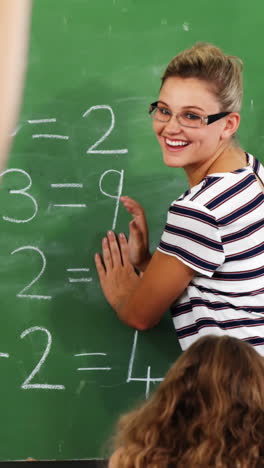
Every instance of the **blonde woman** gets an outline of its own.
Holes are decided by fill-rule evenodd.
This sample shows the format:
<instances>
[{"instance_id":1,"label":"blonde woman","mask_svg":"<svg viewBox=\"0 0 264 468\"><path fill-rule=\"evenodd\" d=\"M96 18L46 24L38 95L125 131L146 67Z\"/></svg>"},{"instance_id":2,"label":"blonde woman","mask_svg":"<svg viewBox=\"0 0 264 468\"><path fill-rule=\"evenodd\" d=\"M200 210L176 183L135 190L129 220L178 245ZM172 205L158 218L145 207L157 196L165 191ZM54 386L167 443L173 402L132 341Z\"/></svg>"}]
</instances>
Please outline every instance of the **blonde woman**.
<instances>
[{"instance_id":1,"label":"blonde woman","mask_svg":"<svg viewBox=\"0 0 264 468\"><path fill-rule=\"evenodd\" d=\"M109 468L257 468L264 466L264 359L250 345L232 337L205 336L199 339L184 353L172 367L152 397L140 407L121 417L114 442L115 451L110 459Z\"/></svg>"},{"instance_id":2,"label":"blonde woman","mask_svg":"<svg viewBox=\"0 0 264 468\"><path fill-rule=\"evenodd\" d=\"M147 224L143 208L134 200L128 197L122 197L123 204L132 215L128 244L123 233L119 235L118 244L114 233L110 231L102 241L103 259L96 253L95 260L102 288L106 298L121 320L133 327L142 330L155 326L170 305L173 321L182 349L186 349L199 337L206 334L228 334L252 343L260 353L264 354L264 199L263 191L264 168L256 158L241 149L235 138L239 125L242 100L242 86L241 61L236 57L230 56L211 44L199 43L172 59L164 73L158 100L150 105L149 112L153 119L153 127L162 151L164 163L171 168L184 168L189 182L189 190L172 203L167 216L167 222L159 245L153 256L149 253ZM137 276L133 268L145 273Z\"/></svg>"}]
</instances>

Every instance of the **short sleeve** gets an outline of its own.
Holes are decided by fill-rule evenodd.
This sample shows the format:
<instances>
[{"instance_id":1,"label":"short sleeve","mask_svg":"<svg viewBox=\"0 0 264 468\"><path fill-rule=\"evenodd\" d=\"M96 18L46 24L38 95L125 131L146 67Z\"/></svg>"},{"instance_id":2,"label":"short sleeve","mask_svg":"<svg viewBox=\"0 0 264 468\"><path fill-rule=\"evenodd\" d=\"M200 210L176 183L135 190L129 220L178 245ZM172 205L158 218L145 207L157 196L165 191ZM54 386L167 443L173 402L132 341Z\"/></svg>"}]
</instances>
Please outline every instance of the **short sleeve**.
<instances>
[{"instance_id":1,"label":"short sleeve","mask_svg":"<svg viewBox=\"0 0 264 468\"><path fill-rule=\"evenodd\" d=\"M208 277L212 277L216 269L224 263L225 256L218 225L216 220L209 209L200 204L189 201L174 201L170 207L167 217L167 221L158 248L159 251L176 257L185 264L194 270Z\"/></svg>"}]
</instances>

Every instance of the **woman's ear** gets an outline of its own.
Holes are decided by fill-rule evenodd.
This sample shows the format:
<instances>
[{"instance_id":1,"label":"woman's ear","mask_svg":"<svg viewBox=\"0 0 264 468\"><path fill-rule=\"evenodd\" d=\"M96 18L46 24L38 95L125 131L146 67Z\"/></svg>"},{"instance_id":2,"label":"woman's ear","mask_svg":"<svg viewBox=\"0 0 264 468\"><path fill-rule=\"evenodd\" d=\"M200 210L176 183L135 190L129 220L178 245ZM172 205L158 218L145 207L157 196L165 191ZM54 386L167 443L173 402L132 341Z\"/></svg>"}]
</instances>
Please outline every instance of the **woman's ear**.
<instances>
[{"instance_id":1,"label":"woman's ear","mask_svg":"<svg viewBox=\"0 0 264 468\"><path fill-rule=\"evenodd\" d=\"M231 137L235 134L239 126L240 122L240 114L236 112L231 112L230 114L226 116L225 121L225 125L221 136L223 140L224 139L227 139Z\"/></svg>"}]
</instances>

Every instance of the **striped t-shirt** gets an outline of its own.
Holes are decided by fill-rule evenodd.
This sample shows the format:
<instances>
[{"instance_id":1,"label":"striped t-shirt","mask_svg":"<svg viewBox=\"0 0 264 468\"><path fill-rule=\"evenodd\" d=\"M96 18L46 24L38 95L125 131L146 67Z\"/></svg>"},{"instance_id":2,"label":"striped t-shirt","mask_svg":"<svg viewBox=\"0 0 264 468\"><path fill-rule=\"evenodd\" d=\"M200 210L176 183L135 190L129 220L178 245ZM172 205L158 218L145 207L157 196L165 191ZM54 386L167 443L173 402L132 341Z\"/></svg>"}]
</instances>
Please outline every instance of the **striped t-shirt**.
<instances>
[{"instance_id":1,"label":"striped t-shirt","mask_svg":"<svg viewBox=\"0 0 264 468\"><path fill-rule=\"evenodd\" d=\"M158 249L162 252L176 257L195 271L196 274L183 293L171 307L173 320L182 349L184 350L203 334L228 334L253 344L259 352L264 355L264 196L260 181L264 184L264 167L251 155L247 154L248 166L232 172L209 174L198 184L174 201L170 207L165 228Z\"/></svg>"}]
</instances>

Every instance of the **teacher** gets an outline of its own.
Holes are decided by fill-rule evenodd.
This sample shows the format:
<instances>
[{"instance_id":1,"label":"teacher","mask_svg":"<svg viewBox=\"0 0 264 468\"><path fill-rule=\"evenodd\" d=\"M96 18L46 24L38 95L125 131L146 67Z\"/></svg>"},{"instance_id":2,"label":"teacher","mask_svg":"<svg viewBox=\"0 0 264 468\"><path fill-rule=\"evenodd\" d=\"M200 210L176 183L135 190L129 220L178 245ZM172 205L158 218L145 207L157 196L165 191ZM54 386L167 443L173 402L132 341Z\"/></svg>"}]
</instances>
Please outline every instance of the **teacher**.
<instances>
[{"instance_id":1,"label":"teacher","mask_svg":"<svg viewBox=\"0 0 264 468\"><path fill-rule=\"evenodd\" d=\"M153 128L162 151L164 163L171 168L184 168L189 184L189 189L170 205L166 224L158 247L153 256L149 253L147 226L144 210L136 201L128 197L120 198L132 217L128 243L123 232L118 237L118 243L114 233L110 230L102 243L102 258L97 252L95 260L100 282L106 298L123 322L141 331L156 325L169 307L180 344L183 351L202 335L210 334L234 336L250 343L264 356L264 168L254 156L246 152L239 146L236 135L240 122L240 112L242 101L242 61L236 57L228 55L212 44L199 43L175 56L168 65L163 75L158 100L150 105L149 112L153 119ZM138 275L134 268L145 273ZM151 178L151 159L149 165Z\"/></svg>"}]
</instances>

